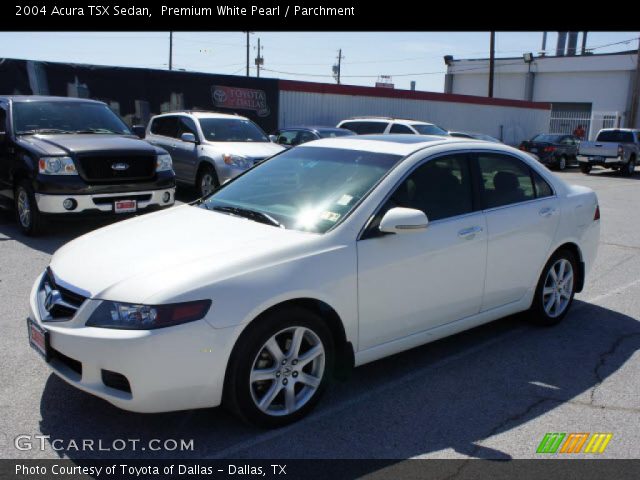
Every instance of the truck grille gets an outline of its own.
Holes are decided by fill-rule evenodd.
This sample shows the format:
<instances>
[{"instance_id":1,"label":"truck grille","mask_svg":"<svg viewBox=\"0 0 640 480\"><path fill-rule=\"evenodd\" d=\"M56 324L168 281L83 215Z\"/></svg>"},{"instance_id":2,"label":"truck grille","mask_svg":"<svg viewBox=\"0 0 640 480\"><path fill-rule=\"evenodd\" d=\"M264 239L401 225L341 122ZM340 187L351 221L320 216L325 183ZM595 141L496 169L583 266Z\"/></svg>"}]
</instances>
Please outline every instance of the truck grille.
<instances>
[{"instance_id":1,"label":"truck grille","mask_svg":"<svg viewBox=\"0 0 640 480\"><path fill-rule=\"evenodd\" d=\"M83 156L78 156L80 174L87 182L94 183L129 183L139 181L147 181L154 177L156 165L156 157L152 155L142 156Z\"/></svg>"}]
</instances>

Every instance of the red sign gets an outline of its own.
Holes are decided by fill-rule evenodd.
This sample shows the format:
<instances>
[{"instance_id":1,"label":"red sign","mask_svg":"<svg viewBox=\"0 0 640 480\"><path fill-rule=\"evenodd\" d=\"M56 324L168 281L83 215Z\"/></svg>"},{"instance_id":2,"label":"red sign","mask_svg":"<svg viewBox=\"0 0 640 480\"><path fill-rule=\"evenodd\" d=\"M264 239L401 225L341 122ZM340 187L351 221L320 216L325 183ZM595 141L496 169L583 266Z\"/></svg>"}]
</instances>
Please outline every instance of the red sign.
<instances>
[{"instance_id":1,"label":"red sign","mask_svg":"<svg viewBox=\"0 0 640 480\"><path fill-rule=\"evenodd\" d=\"M267 102L266 93L262 90L224 86L212 86L212 94L213 102L216 107L230 109L251 110L256 111L257 115L263 117L268 116L270 112Z\"/></svg>"}]
</instances>

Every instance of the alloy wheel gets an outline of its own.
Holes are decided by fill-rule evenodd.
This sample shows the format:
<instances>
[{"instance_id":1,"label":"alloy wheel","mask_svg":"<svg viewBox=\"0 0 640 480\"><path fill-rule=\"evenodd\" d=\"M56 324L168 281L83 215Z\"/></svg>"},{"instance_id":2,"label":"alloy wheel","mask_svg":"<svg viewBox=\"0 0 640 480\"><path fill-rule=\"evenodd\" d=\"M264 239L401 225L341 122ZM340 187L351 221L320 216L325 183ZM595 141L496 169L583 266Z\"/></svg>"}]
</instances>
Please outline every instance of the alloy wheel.
<instances>
[{"instance_id":1,"label":"alloy wheel","mask_svg":"<svg viewBox=\"0 0 640 480\"><path fill-rule=\"evenodd\" d=\"M28 194L23 188L19 188L17 195L17 204L18 216L21 226L26 229L30 228L31 222L31 206Z\"/></svg>"},{"instance_id":2,"label":"alloy wheel","mask_svg":"<svg viewBox=\"0 0 640 480\"><path fill-rule=\"evenodd\" d=\"M573 291L574 283L574 279L573 268L571 262L565 258L560 258L552 265L547 274L542 292L542 297L543 307L546 313L550 317L555 318L561 315L566 309L570 302Z\"/></svg>"},{"instance_id":3,"label":"alloy wheel","mask_svg":"<svg viewBox=\"0 0 640 480\"><path fill-rule=\"evenodd\" d=\"M297 326L284 329L269 338L261 348L253 363L249 379L251 396L257 408L267 415L276 416L290 415L304 406L314 395L321 385L325 369L326 355L324 346L318 335L309 328Z\"/></svg>"},{"instance_id":4,"label":"alloy wheel","mask_svg":"<svg viewBox=\"0 0 640 480\"><path fill-rule=\"evenodd\" d=\"M206 196L212 192L214 188L214 180L213 176L209 173L205 173L202 175L200 188L202 196Z\"/></svg>"}]
</instances>

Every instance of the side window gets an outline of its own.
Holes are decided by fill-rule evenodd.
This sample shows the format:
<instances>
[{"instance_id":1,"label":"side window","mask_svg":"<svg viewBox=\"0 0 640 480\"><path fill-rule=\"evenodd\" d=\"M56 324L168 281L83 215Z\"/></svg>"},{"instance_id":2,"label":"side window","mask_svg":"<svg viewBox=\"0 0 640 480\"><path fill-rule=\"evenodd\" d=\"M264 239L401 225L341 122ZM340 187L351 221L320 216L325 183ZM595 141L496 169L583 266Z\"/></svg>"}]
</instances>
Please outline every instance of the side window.
<instances>
[{"instance_id":1,"label":"side window","mask_svg":"<svg viewBox=\"0 0 640 480\"><path fill-rule=\"evenodd\" d=\"M176 137L180 138L183 133L192 133L198 139L197 129L195 123L191 118L182 116L177 118L177 133Z\"/></svg>"},{"instance_id":2,"label":"side window","mask_svg":"<svg viewBox=\"0 0 640 480\"><path fill-rule=\"evenodd\" d=\"M296 130L291 130L287 131L285 130L280 132L277 138L277 143L283 145L291 146L293 143L298 133Z\"/></svg>"},{"instance_id":3,"label":"side window","mask_svg":"<svg viewBox=\"0 0 640 480\"><path fill-rule=\"evenodd\" d=\"M414 132L408 127L404 125L396 123L393 123L389 132L390 133L409 134L413 134Z\"/></svg>"},{"instance_id":4,"label":"side window","mask_svg":"<svg viewBox=\"0 0 640 480\"><path fill-rule=\"evenodd\" d=\"M315 136L312 132L306 131L301 131L297 139L297 144L300 144L315 140L317 139L316 134Z\"/></svg>"},{"instance_id":5,"label":"side window","mask_svg":"<svg viewBox=\"0 0 640 480\"><path fill-rule=\"evenodd\" d=\"M388 123L384 122L356 121L349 121L341 124L341 128L345 128L350 130L360 135L365 134L379 134L384 133L387 127Z\"/></svg>"},{"instance_id":6,"label":"side window","mask_svg":"<svg viewBox=\"0 0 640 480\"><path fill-rule=\"evenodd\" d=\"M177 137L177 126L176 117L168 116L170 117L162 117L154 119L151 128L151 134L175 138Z\"/></svg>"},{"instance_id":7,"label":"side window","mask_svg":"<svg viewBox=\"0 0 640 480\"><path fill-rule=\"evenodd\" d=\"M486 208L493 208L535 199L535 192L529 167L522 161L514 157L502 154L486 154L482 153L477 156L481 176L483 201Z\"/></svg>"},{"instance_id":8,"label":"side window","mask_svg":"<svg viewBox=\"0 0 640 480\"><path fill-rule=\"evenodd\" d=\"M534 171L532 171L533 180L534 180L536 198L541 198L548 197L553 195L553 191L550 185L543 179L541 175Z\"/></svg>"}]
</instances>

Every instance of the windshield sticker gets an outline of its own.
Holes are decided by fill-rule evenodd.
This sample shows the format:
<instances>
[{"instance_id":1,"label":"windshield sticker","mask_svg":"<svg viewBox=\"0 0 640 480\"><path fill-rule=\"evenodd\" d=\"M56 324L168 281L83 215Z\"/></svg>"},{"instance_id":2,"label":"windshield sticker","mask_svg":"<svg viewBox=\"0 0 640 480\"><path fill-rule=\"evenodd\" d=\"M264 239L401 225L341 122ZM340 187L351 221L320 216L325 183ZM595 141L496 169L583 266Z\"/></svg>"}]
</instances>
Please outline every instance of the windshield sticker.
<instances>
[{"instance_id":1,"label":"windshield sticker","mask_svg":"<svg viewBox=\"0 0 640 480\"><path fill-rule=\"evenodd\" d=\"M329 211L326 211L321 214L321 218L324 220L330 221L331 222L335 222L339 219L341 215L337 213Z\"/></svg>"},{"instance_id":2,"label":"windshield sticker","mask_svg":"<svg viewBox=\"0 0 640 480\"><path fill-rule=\"evenodd\" d=\"M342 196L337 202L338 205L344 206L348 205L351 201L353 197L349 195L346 194Z\"/></svg>"}]
</instances>

